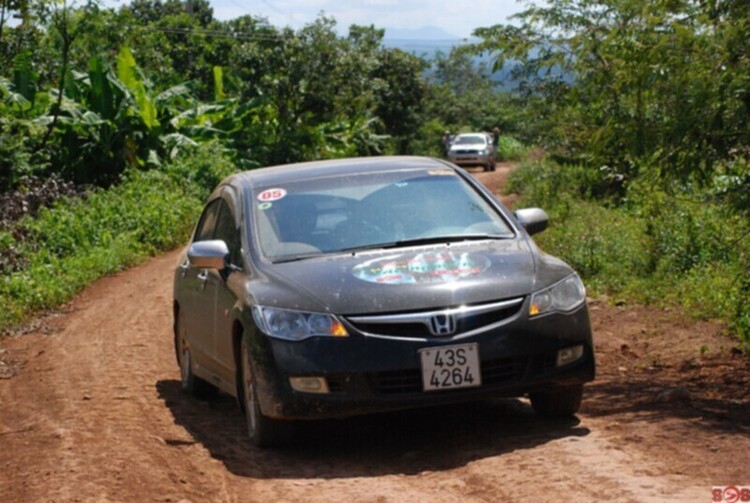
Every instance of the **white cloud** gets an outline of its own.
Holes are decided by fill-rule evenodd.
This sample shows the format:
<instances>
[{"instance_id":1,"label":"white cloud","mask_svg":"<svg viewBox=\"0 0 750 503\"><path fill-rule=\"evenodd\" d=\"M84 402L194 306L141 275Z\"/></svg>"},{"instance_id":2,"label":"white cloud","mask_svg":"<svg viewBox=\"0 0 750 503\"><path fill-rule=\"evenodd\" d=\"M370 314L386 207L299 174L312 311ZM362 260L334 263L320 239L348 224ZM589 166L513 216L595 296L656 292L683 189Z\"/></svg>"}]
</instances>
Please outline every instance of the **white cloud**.
<instances>
[{"instance_id":1,"label":"white cloud","mask_svg":"<svg viewBox=\"0 0 750 503\"><path fill-rule=\"evenodd\" d=\"M411 29L426 26L436 26L458 37L467 37L475 28L506 22L507 17L521 10L522 6L514 0L474 0L469 4L453 1L405 0L351 0L347 2L328 0L213 0L212 4L217 17L228 18L239 11L245 14L251 13L268 18L271 24L298 28L314 20L322 11L327 15L335 18L341 31L344 32L352 24L366 25L373 24L381 28Z\"/></svg>"},{"instance_id":2,"label":"white cloud","mask_svg":"<svg viewBox=\"0 0 750 503\"><path fill-rule=\"evenodd\" d=\"M218 0L209 0L216 18L226 20L245 15L252 15L267 18L272 25L299 28L315 20L321 12L336 19L340 32L345 33L351 24L367 25L374 24L377 28L416 29L428 26L435 26L459 38L468 37L475 28L507 22L507 17L522 10L523 6L516 0L474 0L470 3L443 0L437 1L425 0ZM104 5L116 8L129 2L127 0L103 0Z\"/></svg>"}]
</instances>

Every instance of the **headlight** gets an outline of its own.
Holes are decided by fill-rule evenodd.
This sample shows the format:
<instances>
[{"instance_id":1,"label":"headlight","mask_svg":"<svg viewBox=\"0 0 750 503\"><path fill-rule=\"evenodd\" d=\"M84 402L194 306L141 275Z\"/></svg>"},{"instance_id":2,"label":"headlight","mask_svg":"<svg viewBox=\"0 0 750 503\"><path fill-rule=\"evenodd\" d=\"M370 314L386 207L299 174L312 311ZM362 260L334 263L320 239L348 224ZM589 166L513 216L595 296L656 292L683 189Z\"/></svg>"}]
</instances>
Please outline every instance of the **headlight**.
<instances>
[{"instance_id":1,"label":"headlight","mask_svg":"<svg viewBox=\"0 0 750 503\"><path fill-rule=\"evenodd\" d=\"M312 337L326 336L341 337L349 336L346 329L334 316L328 314L307 312L258 306L253 306L253 318L260 329L269 336L292 341L298 341Z\"/></svg>"},{"instance_id":2,"label":"headlight","mask_svg":"<svg viewBox=\"0 0 750 503\"><path fill-rule=\"evenodd\" d=\"M585 301L585 288L581 280L576 273L546 289L533 294L531 298L529 313L530 316L535 316L554 311L570 311L582 305Z\"/></svg>"}]
</instances>

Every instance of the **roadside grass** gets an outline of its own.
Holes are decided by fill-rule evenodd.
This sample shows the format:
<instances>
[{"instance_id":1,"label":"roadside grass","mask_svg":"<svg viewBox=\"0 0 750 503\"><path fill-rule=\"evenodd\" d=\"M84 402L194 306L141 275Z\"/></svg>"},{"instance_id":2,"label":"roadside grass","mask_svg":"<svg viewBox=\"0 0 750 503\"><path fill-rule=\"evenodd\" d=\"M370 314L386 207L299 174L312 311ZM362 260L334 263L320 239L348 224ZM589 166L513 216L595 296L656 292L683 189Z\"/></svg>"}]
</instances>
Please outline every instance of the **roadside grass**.
<instances>
[{"instance_id":1,"label":"roadside grass","mask_svg":"<svg viewBox=\"0 0 750 503\"><path fill-rule=\"evenodd\" d=\"M127 173L120 184L109 189L92 190L83 198L62 198L49 208L42 209L37 216L19 221L12 230L0 233L0 255L12 253L25 261L14 270L4 272L0 280L0 333L13 329L40 311L60 306L71 299L85 286L101 277L134 265L157 253L175 248L185 242L209 192L222 178L234 170L217 144L209 144L199 148L189 156L157 169L146 171L133 170Z\"/></svg>"},{"instance_id":2,"label":"roadside grass","mask_svg":"<svg viewBox=\"0 0 750 503\"><path fill-rule=\"evenodd\" d=\"M524 164L510 176L506 191L522 194L519 206L540 206L550 215L550 228L534 238L543 249L564 259L579 272L593 294L605 293L617 300L660 306L680 305L695 318L725 320L746 348L750 350L750 277L747 272L750 265L750 222L726 206L702 193L671 195L645 184L632 183L625 199L614 204L611 195L619 189L606 179L607 174L592 172L580 166L567 166L541 161Z\"/></svg>"},{"instance_id":3,"label":"roadside grass","mask_svg":"<svg viewBox=\"0 0 750 503\"><path fill-rule=\"evenodd\" d=\"M517 161L525 157L529 148L513 137L504 135L500 135L498 139L497 152L497 157L498 161Z\"/></svg>"}]
</instances>

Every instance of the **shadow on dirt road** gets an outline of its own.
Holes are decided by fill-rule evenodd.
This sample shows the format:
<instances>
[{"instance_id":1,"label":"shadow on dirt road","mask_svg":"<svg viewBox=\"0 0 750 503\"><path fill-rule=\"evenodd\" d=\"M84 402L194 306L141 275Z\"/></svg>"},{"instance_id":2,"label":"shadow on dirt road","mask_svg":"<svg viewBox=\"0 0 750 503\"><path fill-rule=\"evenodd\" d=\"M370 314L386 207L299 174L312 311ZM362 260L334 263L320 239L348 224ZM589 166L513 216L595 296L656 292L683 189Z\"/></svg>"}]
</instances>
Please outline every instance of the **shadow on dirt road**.
<instances>
[{"instance_id":1,"label":"shadow on dirt road","mask_svg":"<svg viewBox=\"0 0 750 503\"><path fill-rule=\"evenodd\" d=\"M750 403L721 397L707 397L705 382L695 386L685 383L676 388L673 380L659 378L655 376L646 376L615 380L601 379L587 386L585 399L582 412L591 417L618 416L618 421L647 421L658 423L666 418L701 419L694 426L704 429L708 433L743 433L750 434Z\"/></svg>"},{"instance_id":2,"label":"shadow on dirt road","mask_svg":"<svg viewBox=\"0 0 750 503\"><path fill-rule=\"evenodd\" d=\"M195 441L207 449L213 458L220 460L234 475L256 478L345 478L449 470L477 460L535 447L563 437L583 437L590 433L589 429L580 426L577 419L552 421L539 418L527 403L516 399L506 399L485 403L404 411L346 419L298 423L294 445L282 449L262 450L252 447L247 439L244 419L232 398L224 395L210 401L200 401L182 393L177 380L162 380L156 386L160 397L171 412L176 423L184 427ZM190 445L184 441L165 439L169 445Z\"/></svg>"}]
</instances>

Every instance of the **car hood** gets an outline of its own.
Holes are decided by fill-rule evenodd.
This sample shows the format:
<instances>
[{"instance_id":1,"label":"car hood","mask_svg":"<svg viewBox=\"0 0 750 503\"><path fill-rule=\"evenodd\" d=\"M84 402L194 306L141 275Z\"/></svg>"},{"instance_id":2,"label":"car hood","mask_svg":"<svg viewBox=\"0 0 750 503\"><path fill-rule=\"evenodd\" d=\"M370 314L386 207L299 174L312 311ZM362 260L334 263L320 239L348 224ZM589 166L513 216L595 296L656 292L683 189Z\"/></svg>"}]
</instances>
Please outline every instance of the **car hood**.
<instances>
[{"instance_id":1,"label":"car hood","mask_svg":"<svg viewBox=\"0 0 750 503\"><path fill-rule=\"evenodd\" d=\"M334 255L272 265L267 268L266 274L284 293L285 303L293 299L293 305L279 307L322 309L338 314L348 315L397 312L456 306L524 296L571 273L571 269L560 261L550 256L539 253L533 243L524 239L510 239L388 250L342 255ZM278 305L276 297L272 299L257 298L260 303Z\"/></svg>"}]
</instances>

